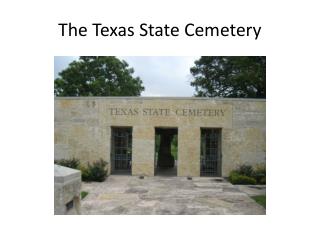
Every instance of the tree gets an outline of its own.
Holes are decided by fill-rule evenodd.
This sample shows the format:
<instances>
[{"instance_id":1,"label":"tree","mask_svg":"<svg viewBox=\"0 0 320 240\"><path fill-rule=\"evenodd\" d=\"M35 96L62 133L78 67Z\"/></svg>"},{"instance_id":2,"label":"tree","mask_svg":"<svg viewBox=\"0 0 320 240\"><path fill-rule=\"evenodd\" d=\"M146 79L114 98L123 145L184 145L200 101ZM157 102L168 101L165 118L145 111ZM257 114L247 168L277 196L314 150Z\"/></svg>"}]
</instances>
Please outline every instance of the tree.
<instances>
[{"instance_id":1,"label":"tree","mask_svg":"<svg viewBox=\"0 0 320 240\"><path fill-rule=\"evenodd\" d=\"M98 57L80 57L78 61L73 61L67 68L59 73L59 77L54 80L54 92L56 96L139 96L144 89L141 79L138 77L131 76L134 72L133 68L129 68L129 64L124 61L121 61L115 57L107 57L100 56Z\"/></svg>"},{"instance_id":2,"label":"tree","mask_svg":"<svg viewBox=\"0 0 320 240\"><path fill-rule=\"evenodd\" d=\"M195 65L189 70L195 79L191 82L191 86L194 86L196 90L196 96L203 97L218 97L251 98L266 98L266 58L263 56L255 56L241 57L237 56L231 57L218 57L209 56L205 57L201 57L199 60L195 61Z\"/></svg>"}]
</instances>

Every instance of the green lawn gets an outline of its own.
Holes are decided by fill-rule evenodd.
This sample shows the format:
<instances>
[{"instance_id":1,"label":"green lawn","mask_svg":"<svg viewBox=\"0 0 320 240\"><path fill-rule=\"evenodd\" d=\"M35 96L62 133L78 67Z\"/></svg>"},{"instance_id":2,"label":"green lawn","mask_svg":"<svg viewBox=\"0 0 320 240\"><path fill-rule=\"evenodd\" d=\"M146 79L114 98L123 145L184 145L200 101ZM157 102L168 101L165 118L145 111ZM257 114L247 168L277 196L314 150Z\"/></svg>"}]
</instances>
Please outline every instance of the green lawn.
<instances>
[{"instance_id":1,"label":"green lawn","mask_svg":"<svg viewBox=\"0 0 320 240\"><path fill-rule=\"evenodd\" d=\"M82 191L81 194L81 199L84 199L88 194L88 192L84 191Z\"/></svg>"},{"instance_id":2,"label":"green lawn","mask_svg":"<svg viewBox=\"0 0 320 240\"><path fill-rule=\"evenodd\" d=\"M257 196L252 196L251 198L255 200L257 203L261 205L265 208L266 208L266 195L259 195Z\"/></svg>"}]
</instances>

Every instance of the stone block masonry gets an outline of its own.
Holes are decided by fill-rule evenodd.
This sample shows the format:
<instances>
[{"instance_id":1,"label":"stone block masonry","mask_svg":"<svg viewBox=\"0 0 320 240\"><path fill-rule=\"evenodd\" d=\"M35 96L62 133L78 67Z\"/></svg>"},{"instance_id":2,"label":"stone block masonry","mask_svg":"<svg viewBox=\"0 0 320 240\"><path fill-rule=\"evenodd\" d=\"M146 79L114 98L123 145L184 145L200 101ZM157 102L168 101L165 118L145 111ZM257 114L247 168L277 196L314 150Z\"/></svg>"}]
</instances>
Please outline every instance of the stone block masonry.
<instances>
[{"instance_id":1,"label":"stone block masonry","mask_svg":"<svg viewBox=\"0 0 320 240\"><path fill-rule=\"evenodd\" d=\"M54 165L54 215L75 214L81 214L80 200L81 184L81 171L57 165Z\"/></svg>"},{"instance_id":2,"label":"stone block masonry","mask_svg":"<svg viewBox=\"0 0 320 240\"><path fill-rule=\"evenodd\" d=\"M55 97L55 127L54 131L55 143L55 160L77 158L82 162L93 162L102 158L108 162L111 172L112 156L112 127L126 127L132 129L132 149L130 162L132 175L154 176L155 172L155 151L156 147L155 134L155 128L177 128L178 149L177 170L177 176L200 176L202 154L209 154L211 147L207 144L206 151L202 145L201 129L207 129L216 128L221 130L221 137L219 147L219 158L221 162L221 176L228 176L229 172L241 164L255 165L266 162L266 101L262 99L188 98L152 97Z\"/></svg>"}]
</instances>

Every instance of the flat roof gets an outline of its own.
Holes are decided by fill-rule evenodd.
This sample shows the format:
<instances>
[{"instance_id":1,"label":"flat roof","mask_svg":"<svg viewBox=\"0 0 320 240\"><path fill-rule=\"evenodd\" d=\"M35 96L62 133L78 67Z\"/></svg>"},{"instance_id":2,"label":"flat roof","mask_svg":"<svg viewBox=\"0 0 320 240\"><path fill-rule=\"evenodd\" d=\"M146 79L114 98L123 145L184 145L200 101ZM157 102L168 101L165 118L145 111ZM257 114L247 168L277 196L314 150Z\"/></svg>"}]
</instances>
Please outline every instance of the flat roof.
<instances>
[{"instance_id":1,"label":"flat roof","mask_svg":"<svg viewBox=\"0 0 320 240\"><path fill-rule=\"evenodd\" d=\"M68 99L72 100L95 99L99 100L106 99L133 100L205 100L210 101L208 100L217 101L258 101L265 102L266 100L267 99L253 98L232 98L212 97L141 97L133 96L135 97L129 96L109 96L105 97L101 96L81 96L79 97L55 97L55 99L63 99L61 100Z\"/></svg>"}]
</instances>

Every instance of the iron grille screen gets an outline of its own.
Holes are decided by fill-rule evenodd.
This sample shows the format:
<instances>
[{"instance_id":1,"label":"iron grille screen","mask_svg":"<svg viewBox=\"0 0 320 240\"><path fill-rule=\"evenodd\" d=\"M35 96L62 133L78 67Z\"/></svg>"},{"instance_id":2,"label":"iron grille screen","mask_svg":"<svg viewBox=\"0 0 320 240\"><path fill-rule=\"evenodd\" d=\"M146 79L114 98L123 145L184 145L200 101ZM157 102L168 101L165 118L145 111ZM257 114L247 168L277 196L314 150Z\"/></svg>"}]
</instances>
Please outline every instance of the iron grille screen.
<instances>
[{"instance_id":1,"label":"iron grille screen","mask_svg":"<svg viewBox=\"0 0 320 240\"><path fill-rule=\"evenodd\" d=\"M201 164L200 175L203 176L221 176L221 142L221 129L208 128L204 128L202 129L201 130L201 153L200 160Z\"/></svg>"},{"instance_id":2,"label":"iron grille screen","mask_svg":"<svg viewBox=\"0 0 320 240\"><path fill-rule=\"evenodd\" d=\"M131 169L132 153L132 128L112 128L112 148L111 152L112 166L112 170L115 171L130 171Z\"/></svg>"}]
</instances>

